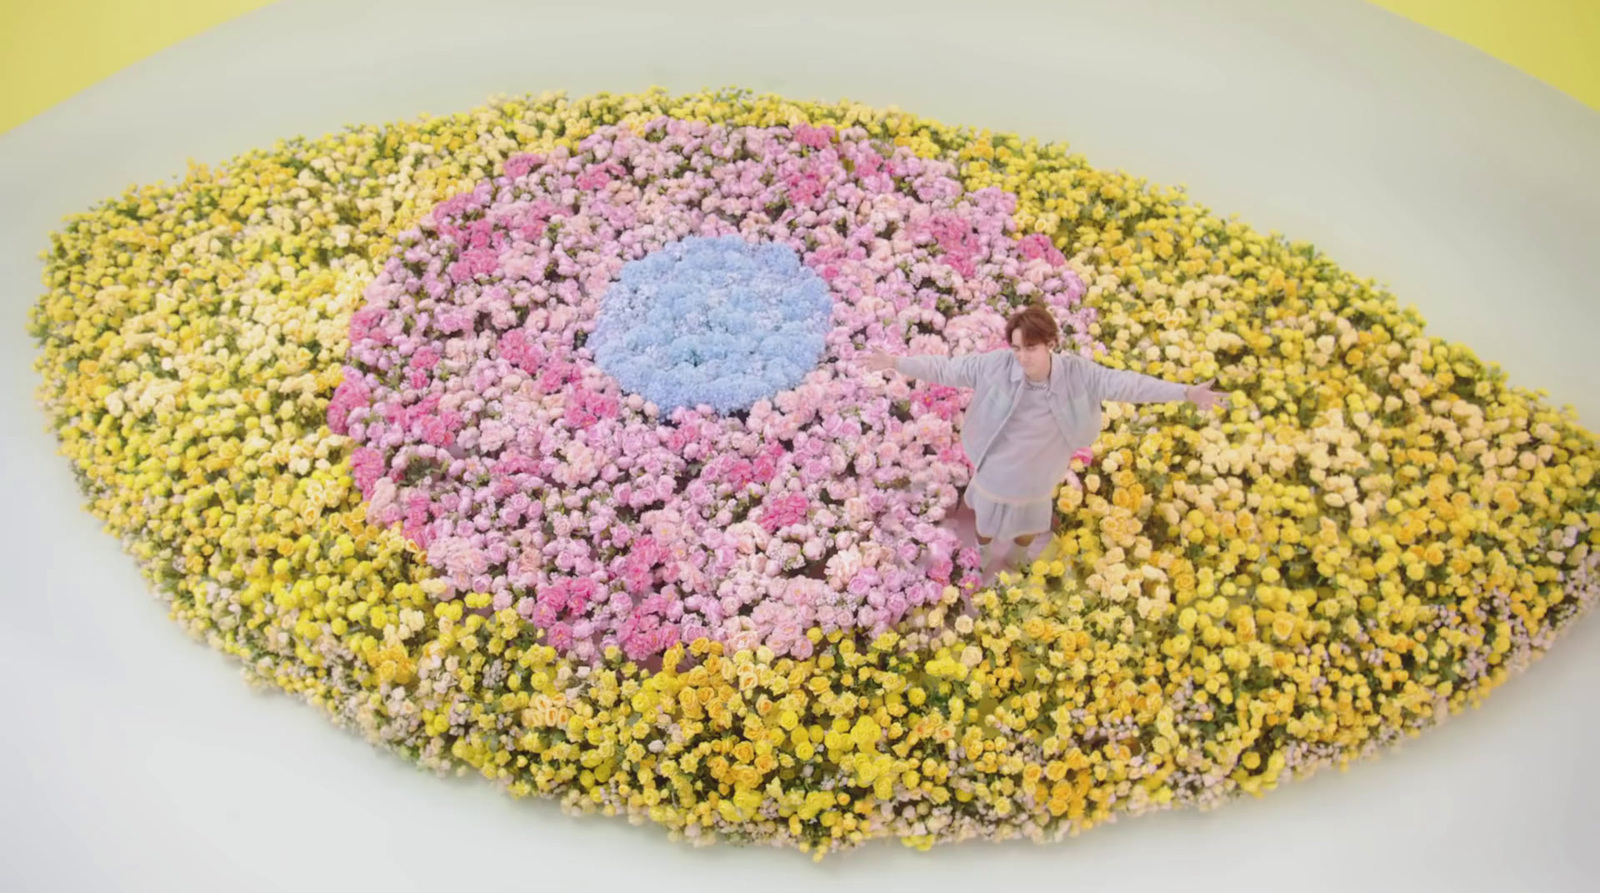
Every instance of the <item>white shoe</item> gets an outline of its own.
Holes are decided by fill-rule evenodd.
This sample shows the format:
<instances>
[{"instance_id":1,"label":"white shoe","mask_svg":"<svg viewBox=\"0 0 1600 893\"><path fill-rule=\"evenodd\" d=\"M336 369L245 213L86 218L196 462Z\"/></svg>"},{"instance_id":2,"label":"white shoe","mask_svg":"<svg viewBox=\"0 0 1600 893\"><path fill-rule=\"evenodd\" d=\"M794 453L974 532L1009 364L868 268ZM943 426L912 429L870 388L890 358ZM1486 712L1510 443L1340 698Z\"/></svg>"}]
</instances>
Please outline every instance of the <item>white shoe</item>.
<instances>
[{"instance_id":1,"label":"white shoe","mask_svg":"<svg viewBox=\"0 0 1600 893\"><path fill-rule=\"evenodd\" d=\"M984 586L992 585L1000 572L1008 567L1010 549L997 547L996 543L992 543L982 551L983 561L980 567L981 581Z\"/></svg>"},{"instance_id":2,"label":"white shoe","mask_svg":"<svg viewBox=\"0 0 1600 893\"><path fill-rule=\"evenodd\" d=\"M1054 542L1054 538L1046 534L1042 534L1027 547L1024 554L1023 563L1029 566L1042 558L1048 553L1053 553L1052 546Z\"/></svg>"},{"instance_id":3,"label":"white shoe","mask_svg":"<svg viewBox=\"0 0 1600 893\"><path fill-rule=\"evenodd\" d=\"M1026 558L1026 551L1012 542L998 552L997 556L986 564L986 568L992 567L985 579L993 581L1002 572L1008 571L1019 573L1024 564L1018 562L1019 556Z\"/></svg>"}]
</instances>

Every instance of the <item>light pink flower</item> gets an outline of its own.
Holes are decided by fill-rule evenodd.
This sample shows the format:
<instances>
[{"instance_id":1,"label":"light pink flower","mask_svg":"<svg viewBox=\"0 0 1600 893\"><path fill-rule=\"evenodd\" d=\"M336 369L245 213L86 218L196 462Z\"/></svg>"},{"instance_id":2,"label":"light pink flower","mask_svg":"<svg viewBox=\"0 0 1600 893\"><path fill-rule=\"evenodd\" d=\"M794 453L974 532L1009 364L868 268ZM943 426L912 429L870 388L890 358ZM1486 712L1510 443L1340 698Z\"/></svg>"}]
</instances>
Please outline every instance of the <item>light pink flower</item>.
<instances>
[{"instance_id":1,"label":"light pink flower","mask_svg":"<svg viewBox=\"0 0 1600 893\"><path fill-rule=\"evenodd\" d=\"M866 350L963 352L999 347L1008 293L1046 301L1074 331L1087 331L1082 281L1044 237L1011 238L1015 198L994 188L966 194L950 166L824 128L730 128L661 119L641 129L601 128L573 150L512 157L502 176L439 204L397 247L351 320L349 365L329 407L329 426L356 441L350 466L376 523L400 523L449 585L444 598L477 588L539 624L551 645L584 660L613 643L637 660L698 636L805 657L813 652L805 629L886 628L975 569L976 557L938 524L971 474L955 430L969 393L899 381L870 388L849 367ZM579 336L593 323L608 284L628 263L685 236L721 234L786 245L830 283L835 309L824 362L794 388L757 403L744 418L685 409L665 418L598 370ZM745 148L735 163L709 155L736 142ZM901 548L907 527L918 530L916 549ZM874 482L898 479L912 483L888 490Z\"/></svg>"}]
</instances>

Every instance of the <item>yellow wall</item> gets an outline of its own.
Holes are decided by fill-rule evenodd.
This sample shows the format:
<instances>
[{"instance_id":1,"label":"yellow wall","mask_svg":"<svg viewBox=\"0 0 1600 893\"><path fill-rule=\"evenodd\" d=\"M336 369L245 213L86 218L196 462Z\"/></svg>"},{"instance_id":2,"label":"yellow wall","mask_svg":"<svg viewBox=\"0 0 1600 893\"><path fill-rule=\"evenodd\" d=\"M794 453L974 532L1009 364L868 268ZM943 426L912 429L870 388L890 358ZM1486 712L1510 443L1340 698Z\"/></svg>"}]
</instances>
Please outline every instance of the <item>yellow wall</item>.
<instances>
[{"instance_id":1,"label":"yellow wall","mask_svg":"<svg viewBox=\"0 0 1600 893\"><path fill-rule=\"evenodd\" d=\"M1590 106L1600 111L1600 0L1372 0L1375 4L1473 46L1552 85Z\"/></svg>"},{"instance_id":2,"label":"yellow wall","mask_svg":"<svg viewBox=\"0 0 1600 893\"><path fill-rule=\"evenodd\" d=\"M0 133L118 71L165 48L248 11L267 5L273 0L0 0Z\"/></svg>"},{"instance_id":3,"label":"yellow wall","mask_svg":"<svg viewBox=\"0 0 1600 893\"><path fill-rule=\"evenodd\" d=\"M173 44L245 12L267 5L273 0L0 0L0 133L119 70ZM1472 45L1543 80L1600 111L1600 0L1372 0L1375 4Z\"/></svg>"}]
</instances>

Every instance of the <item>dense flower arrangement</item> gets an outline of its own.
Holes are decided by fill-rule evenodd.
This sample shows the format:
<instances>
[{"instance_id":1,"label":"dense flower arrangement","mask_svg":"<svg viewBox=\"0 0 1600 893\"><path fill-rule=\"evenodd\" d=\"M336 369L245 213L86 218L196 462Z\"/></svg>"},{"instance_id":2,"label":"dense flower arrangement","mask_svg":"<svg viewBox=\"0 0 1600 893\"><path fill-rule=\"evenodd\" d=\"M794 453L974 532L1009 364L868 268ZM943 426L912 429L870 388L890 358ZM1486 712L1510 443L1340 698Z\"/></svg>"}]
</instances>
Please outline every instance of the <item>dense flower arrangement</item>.
<instances>
[{"instance_id":1,"label":"dense flower arrangement","mask_svg":"<svg viewBox=\"0 0 1600 893\"><path fill-rule=\"evenodd\" d=\"M587 343L600 369L615 378L621 389L665 410L704 405L721 414L748 409L757 401L797 387L821 357L833 309L826 283L802 263L793 250L773 242L756 249L735 236L715 238L693 237L669 245L638 261L624 264L613 287L609 288Z\"/></svg>"},{"instance_id":2,"label":"dense flower arrangement","mask_svg":"<svg viewBox=\"0 0 1600 893\"><path fill-rule=\"evenodd\" d=\"M578 152L511 156L505 174L447 201L406 233L351 320L352 365L330 403L330 428L359 444L350 461L374 524L400 524L438 573L443 597L488 592L494 611L514 607L560 651L593 660L612 643L637 661L699 638L805 658L815 650L807 629L890 631L914 608L935 604L958 573L956 535L938 525L969 473L957 443L956 417L969 395L947 391L912 400L904 382L890 393L848 366L863 345L905 344L907 326L922 324L966 349L999 345L998 309L1034 297L1069 309L1083 289L1060 253L1007 236L1014 199L994 187L967 197L948 164L816 129L738 128L659 118L640 129L605 127L581 141ZM912 335L913 342L946 350L933 335Z\"/></svg>"},{"instance_id":3,"label":"dense flower arrangement","mask_svg":"<svg viewBox=\"0 0 1600 893\"><path fill-rule=\"evenodd\" d=\"M1059 146L941 126L904 113L725 93L680 97L650 95L502 100L462 115L291 141L104 203L54 235L32 329L41 346L42 400L98 516L122 539L185 628L241 660L250 678L288 690L427 768L481 772L516 795L549 794L570 808L654 821L697 843L720 838L789 844L817 854L889 835L918 847L973 837L1055 839L1125 815L1258 793L1327 765L1345 765L1476 703L1565 631L1596 596L1594 438L1465 350L1426 336L1419 318L1305 245L1267 237L1129 176L1094 170ZM981 590L940 521L969 474L953 436L965 394L865 378L852 362L862 350L976 350L995 345L1006 309L1044 299L1100 362L1183 381L1219 377L1235 408L1208 420L1180 406L1111 407L1081 488L1063 487L1053 557ZM694 374L696 365L750 356L742 379ZM750 320L779 320L785 343L753 343Z\"/></svg>"}]
</instances>

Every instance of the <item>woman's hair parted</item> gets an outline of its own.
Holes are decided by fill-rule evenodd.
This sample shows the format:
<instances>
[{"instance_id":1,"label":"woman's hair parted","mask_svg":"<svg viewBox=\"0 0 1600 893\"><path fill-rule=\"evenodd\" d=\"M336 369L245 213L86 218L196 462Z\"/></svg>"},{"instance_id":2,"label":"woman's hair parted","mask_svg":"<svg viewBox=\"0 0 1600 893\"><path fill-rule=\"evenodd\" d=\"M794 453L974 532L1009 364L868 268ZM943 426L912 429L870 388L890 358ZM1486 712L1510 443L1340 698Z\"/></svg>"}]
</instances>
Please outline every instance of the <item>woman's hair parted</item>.
<instances>
[{"instance_id":1,"label":"woman's hair parted","mask_svg":"<svg viewBox=\"0 0 1600 893\"><path fill-rule=\"evenodd\" d=\"M1058 342L1060 337L1060 327L1050 310L1040 304L1033 304L1012 314L1007 320L1005 332L1005 340L1008 345L1013 344L1013 333L1018 331L1022 333L1022 346L1052 345Z\"/></svg>"}]
</instances>

